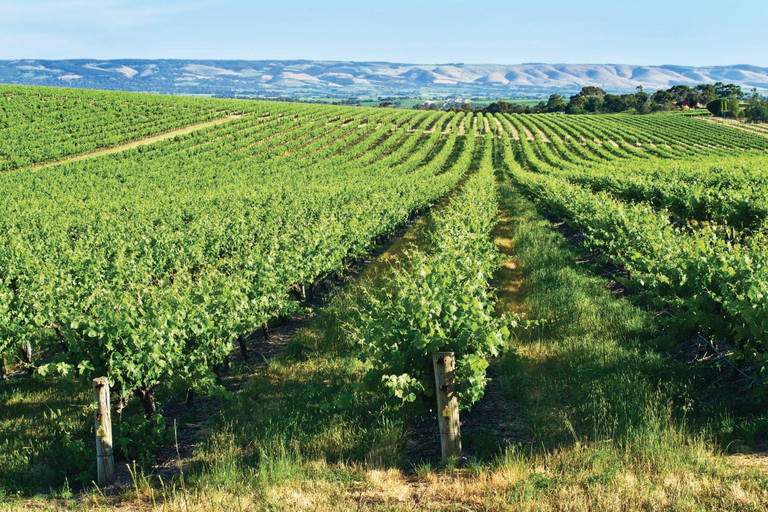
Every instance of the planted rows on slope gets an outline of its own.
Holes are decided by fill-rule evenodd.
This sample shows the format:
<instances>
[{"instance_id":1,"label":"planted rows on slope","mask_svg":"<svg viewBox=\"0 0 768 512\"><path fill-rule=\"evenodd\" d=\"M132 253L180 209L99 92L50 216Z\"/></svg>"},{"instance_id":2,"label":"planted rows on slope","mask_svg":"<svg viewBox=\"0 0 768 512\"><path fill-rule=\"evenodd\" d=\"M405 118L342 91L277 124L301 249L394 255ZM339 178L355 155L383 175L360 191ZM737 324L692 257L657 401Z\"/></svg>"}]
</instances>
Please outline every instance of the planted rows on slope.
<instances>
[{"instance_id":1,"label":"planted rows on slope","mask_svg":"<svg viewBox=\"0 0 768 512\"><path fill-rule=\"evenodd\" d=\"M228 101L125 93L46 88L34 88L2 85L0 89L0 170L10 170L112 146L225 116L232 112L249 113L263 110L265 106L258 102Z\"/></svg>"},{"instance_id":2,"label":"planted rows on slope","mask_svg":"<svg viewBox=\"0 0 768 512\"><path fill-rule=\"evenodd\" d=\"M392 230L413 212L451 190L465 170L457 165L444 169L458 137L458 123L450 134L409 130L410 112L382 113L371 110L355 110L351 118L329 120L324 107L308 106L301 114L273 119L254 116L159 144L87 161L62 164L38 172L18 171L3 179L0 259L2 304L0 330L5 355L37 338L41 331L57 325L67 349L42 370L109 376L119 395L137 394L151 413L153 388L161 381L175 381L184 386L206 386L214 381L213 368L226 356L238 336L297 307L287 296L291 285L309 283L342 269L345 261L369 252L376 237ZM417 114L417 122L439 122L445 115Z\"/></svg>"},{"instance_id":3,"label":"planted rows on slope","mask_svg":"<svg viewBox=\"0 0 768 512\"><path fill-rule=\"evenodd\" d=\"M604 164L586 159L579 161L573 152L569 159L555 162L539 140L519 139L517 157L509 137L505 137L505 161L516 183L544 207L584 230L588 243L628 269L635 280L627 283L646 294L673 315L666 322L668 336L672 338L700 334L737 343L737 358L760 359L765 352L768 335L768 247L765 243L765 168L768 158L764 151L748 153L751 139L730 153L723 149L699 149L701 156L696 160L674 158L674 154L642 159L614 159ZM693 222L696 229L678 224L679 219L690 221L709 221L738 228L730 231ZM731 139L718 140L741 140L738 133ZM688 140L706 141L698 136Z\"/></svg>"}]
</instances>

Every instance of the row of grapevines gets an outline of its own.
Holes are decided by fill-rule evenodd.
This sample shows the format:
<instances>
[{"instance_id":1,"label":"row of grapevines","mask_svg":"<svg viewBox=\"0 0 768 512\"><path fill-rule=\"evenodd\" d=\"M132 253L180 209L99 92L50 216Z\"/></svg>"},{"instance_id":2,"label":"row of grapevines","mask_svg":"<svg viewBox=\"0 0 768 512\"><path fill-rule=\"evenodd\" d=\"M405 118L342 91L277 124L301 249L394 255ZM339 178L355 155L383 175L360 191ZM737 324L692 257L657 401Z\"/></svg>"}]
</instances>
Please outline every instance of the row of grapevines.
<instances>
[{"instance_id":1,"label":"row of grapevines","mask_svg":"<svg viewBox=\"0 0 768 512\"><path fill-rule=\"evenodd\" d=\"M644 203L635 204L625 203L604 192L594 192L555 176L527 171L518 165L511 147L506 140L505 160L515 181L542 206L584 230L588 244L626 267L635 278L627 286L634 286L673 314L666 323L668 334L675 337L701 334L735 341L738 346L736 357L759 358L765 353L768 336L768 252L762 235L757 235L743 243L731 243L708 231L686 233L672 225L667 212L659 211Z\"/></svg>"},{"instance_id":2,"label":"row of grapevines","mask_svg":"<svg viewBox=\"0 0 768 512\"><path fill-rule=\"evenodd\" d=\"M231 112L260 114L272 105L262 102L230 101L106 92L93 92L76 90L0 85L0 170L7 170L58 159L71 155L111 146L223 116Z\"/></svg>"},{"instance_id":3,"label":"row of grapevines","mask_svg":"<svg viewBox=\"0 0 768 512\"><path fill-rule=\"evenodd\" d=\"M768 139L755 135L713 124L708 124L686 116L663 114L648 116L620 116L619 119L622 124L635 126L647 132L655 134L666 141L682 143L690 146L698 144L702 147L715 146L731 149L768 149Z\"/></svg>"},{"instance_id":4,"label":"row of grapevines","mask_svg":"<svg viewBox=\"0 0 768 512\"><path fill-rule=\"evenodd\" d=\"M364 359L368 364L365 382L370 389L387 389L389 394L407 403L428 407L435 390L431 355L438 351L453 351L457 357L456 390L461 408L467 409L483 395L486 382L487 355L498 355L509 333L507 325L512 320L493 318L494 297L487 283L500 258L490 236L497 219L496 187L492 162L493 135L487 132L477 143L471 133L466 139L466 148L456 165L468 167L475 143L481 156L477 173L471 176L447 206L434 215L427 251L415 251L397 268L391 283L383 293L374 293L352 328L363 349Z\"/></svg>"},{"instance_id":5,"label":"row of grapevines","mask_svg":"<svg viewBox=\"0 0 768 512\"><path fill-rule=\"evenodd\" d=\"M204 386L213 382L212 367L223 360L237 336L297 307L287 293L294 283L308 283L342 269L343 261L371 249L373 238L399 225L414 209L422 208L454 186L462 172L460 168L443 169L455 142L457 129L443 142L440 133L410 132L403 120L415 114L401 111L382 120L397 120L401 127L359 122L372 111L358 110L349 120L318 116L306 124L304 117L292 117L286 122L252 122L265 129L241 138L242 131L228 127L205 132L216 142L199 152L208 142L195 134L148 149L57 166L35 173L22 171L4 177L2 204L11 213L2 218L0 262L3 278L0 289L4 305L0 339L9 348L28 343L41 328L58 325L68 349L43 369L110 377L119 395L138 394L151 412L153 388L161 381L175 381L184 386ZM323 130L351 130L348 125L369 133L324 135ZM320 149L331 152L325 161L303 162ZM348 144L362 157L349 158ZM421 120L443 114L419 114ZM289 137L283 134L298 125Z\"/></svg>"},{"instance_id":6,"label":"row of grapevines","mask_svg":"<svg viewBox=\"0 0 768 512\"><path fill-rule=\"evenodd\" d=\"M534 126L548 137L559 151L563 143L586 160L611 160L615 157L624 158L642 157L643 152L665 158L700 156L702 151L712 154L726 154L735 148L764 150L767 144L760 138L718 126L713 129L708 126L702 129L698 126L702 123L682 116L637 116L625 115L603 116L566 116L555 114L543 114L531 116L515 116L529 125L530 131L535 134ZM576 145L584 145L592 154L586 153Z\"/></svg>"},{"instance_id":7,"label":"row of grapevines","mask_svg":"<svg viewBox=\"0 0 768 512\"><path fill-rule=\"evenodd\" d=\"M711 157L684 160L664 160L632 161L580 169L554 170L552 173L573 183L585 186L595 191L606 191L625 201L646 202L658 209L668 210L678 218L686 221L709 222L730 226L740 231L753 231L764 232L768 216L768 175L760 172L768 162L767 155L741 155L743 156Z\"/></svg>"},{"instance_id":8,"label":"row of grapevines","mask_svg":"<svg viewBox=\"0 0 768 512\"><path fill-rule=\"evenodd\" d=\"M740 230L746 236L753 231L762 231L768 214L765 175L755 171L764 167L766 158L763 152L743 152L738 156L723 150L699 150L700 155L695 158L690 157L683 161L672 158L660 159L646 156L642 159L628 159L617 154L607 163L579 160L577 155L568 151L542 121L544 117L564 117L560 116L519 116L529 118L528 124L531 128L535 125L554 141L552 145L559 150L557 155L537 134L532 142L523 139L520 144L527 164L532 170L562 177L573 183L584 185L596 191L607 190L620 199L636 202L647 202L657 208L669 210L679 221L686 221L689 226L699 226L700 222L715 222L722 233L731 238ZM591 131L590 136L600 134Z\"/></svg>"}]
</instances>

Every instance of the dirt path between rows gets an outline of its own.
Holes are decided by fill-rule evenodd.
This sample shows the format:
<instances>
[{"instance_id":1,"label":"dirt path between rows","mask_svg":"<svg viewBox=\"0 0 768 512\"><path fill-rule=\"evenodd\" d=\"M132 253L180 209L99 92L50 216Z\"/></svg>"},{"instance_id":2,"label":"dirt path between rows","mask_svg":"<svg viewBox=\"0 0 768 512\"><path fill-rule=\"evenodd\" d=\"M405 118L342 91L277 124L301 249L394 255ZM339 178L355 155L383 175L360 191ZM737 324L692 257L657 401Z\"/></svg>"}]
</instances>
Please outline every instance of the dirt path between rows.
<instances>
[{"instance_id":1,"label":"dirt path between rows","mask_svg":"<svg viewBox=\"0 0 768 512\"><path fill-rule=\"evenodd\" d=\"M508 120L508 119L504 118L503 119L506 125L508 133L513 140L520 140L520 136L519 132L515 126Z\"/></svg>"},{"instance_id":2,"label":"dirt path between rows","mask_svg":"<svg viewBox=\"0 0 768 512\"><path fill-rule=\"evenodd\" d=\"M527 140L531 141L535 140L534 136L529 127L524 124L521 123L522 129L523 127L523 132Z\"/></svg>"},{"instance_id":3,"label":"dirt path between rows","mask_svg":"<svg viewBox=\"0 0 768 512\"><path fill-rule=\"evenodd\" d=\"M36 165L32 167L33 171L64 163L90 159L109 154L117 153L169 139L181 135L185 135L193 132L222 124L235 119L243 117L242 113L219 118L207 122L190 125L185 127L150 136L134 140L130 142L107 148L99 149L90 152L78 154L54 161Z\"/></svg>"},{"instance_id":4,"label":"dirt path between rows","mask_svg":"<svg viewBox=\"0 0 768 512\"><path fill-rule=\"evenodd\" d=\"M494 116L493 119L494 119L497 130L496 129L497 135L497 136L501 137L503 135L504 131L502 124L498 118Z\"/></svg>"},{"instance_id":5,"label":"dirt path between rows","mask_svg":"<svg viewBox=\"0 0 768 512\"><path fill-rule=\"evenodd\" d=\"M735 129L743 132L761 136L768 137L768 124L749 124L730 119L704 117L699 119L706 122Z\"/></svg>"}]
</instances>

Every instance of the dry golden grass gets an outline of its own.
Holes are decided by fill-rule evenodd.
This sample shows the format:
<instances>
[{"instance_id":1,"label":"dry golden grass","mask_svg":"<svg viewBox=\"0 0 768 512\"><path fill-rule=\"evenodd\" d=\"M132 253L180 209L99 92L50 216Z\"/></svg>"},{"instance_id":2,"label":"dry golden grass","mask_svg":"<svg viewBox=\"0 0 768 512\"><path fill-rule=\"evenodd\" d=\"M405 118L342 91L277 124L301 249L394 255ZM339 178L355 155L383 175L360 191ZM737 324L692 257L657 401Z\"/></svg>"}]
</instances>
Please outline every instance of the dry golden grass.
<instances>
[{"instance_id":1,"label":"dry golden grass","mask_svg":"<svg viewBox=\"0 0 768 512\"><path fill-rule=\"evenodd\" d=\"M510 217L503 211L499 217L499 221L493 234L495 242L500 251L505 257L500 266L494 274L493 279L498 298L496 307L498 311L509 313L521 313L523 309L524 290L522 273L513 256L514 252L513 228Z\"/></svg>"},{"instance_id":2,"label":"dry golden grass","mask_svg":"<svg viewBox=\"0 0 768 512\"><path fill-rule=\"evenodd\" d=\"M764 470L757 479L754 471L737 464L724 464L722 458L704 454L697 472L682 468L662 473L636 468L622 468L606 481L596 480L590 466L591 447L578 445L546 455L529 457L512 453L491 468L429 472L422 476L408 475L397 469L366 469L354 466L340 467L321 462L306 463L305 474L352 476L349 480L323 477L298 477L259 488L226 489L210 487L188 489L141 486L116 498L90 494L75 500L29 500L12 503L2 511L45 510L203 512L253 510L326 512L356 510L406 511L461 510L484 511L690 511L711 510L758 511L768 510L768 475Z\"/></svg>"}]
</instances>

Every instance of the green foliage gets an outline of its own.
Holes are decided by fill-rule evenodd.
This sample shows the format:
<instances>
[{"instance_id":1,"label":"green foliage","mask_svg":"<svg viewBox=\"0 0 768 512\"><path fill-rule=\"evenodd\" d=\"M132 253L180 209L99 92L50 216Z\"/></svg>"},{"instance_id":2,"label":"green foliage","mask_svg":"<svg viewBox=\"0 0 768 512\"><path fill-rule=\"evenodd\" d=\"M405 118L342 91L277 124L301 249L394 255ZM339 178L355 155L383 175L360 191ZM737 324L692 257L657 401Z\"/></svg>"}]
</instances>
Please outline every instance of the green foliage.
<instances>
[{"instance_id":1,"label":"green foliage","mask_svg":"<svg viewBox=\"0 0 768 512\"><path fill-rule=\"evenodd\" d=\"M480 112L493 114L502 113L530 114L564 112L568 114L605 113L619 113L631 111L638 114L648 114L656 112L686 109L697 109L702 105L709 105L719 98L727 101L731 98L743 99L744 95L738 85L718 83L714 85L702 84L692 87L684 85L677 85L665 90L659 90L650 95L639 85L635 93L623 94L610 94L598 87L585 87L577 94L570 97L567 104L561 96L552 94L547 102L541 101L535 106L514 105L503 101L491 104L484 109L475 109ZM729 110L726 105L723 110Z\"/></svg>"},{"instance_id":2,"label":"green foliage","mask_svg":"<svg viewBox=\"0 0 768 512\"><path fill-rule=\"evenodd\" d=\"M707 104L707 108L714 116L719 117L723 117L724 113L728 108L728 101L724 99L716 99L711 102Z\"/></svg>"},{"instance_id":3,"label":"green foliage","mask_svg":"<svg viewBox=\"0 0 768 512\"><path fill-rule=\"evenodd\" d=\"M128 460L134 460L144 467L149 467L152 463L157 445L173 442L174 433L172 429L167 427L164 418L158 413L148 419L143 415L137 415L130 418L113 420L113 439L116 450L123 457Z\"/></svg>"},{"instance_id":4,"label":"green foliage","mask_svg":"<svg viewBox=\"0 0 768 512\"><path fill-rule=\"evenodd\" d=\"M0 172L56 160L72 155L92 151L225 116L235 110L254 112L264 107L260 104L253 103L118 92L93 91L56 88L0 85Z\"/></svg>"},{"instance_id":5,"label":"green foliage","mask_svg":"<svg viewBox=\"0 0 768 512\"><path fill-rule=\"evenodd\" d=\"M53 450L46 454L56 460L65 461L68 467L67 473L75 475L73 480L81 485L88 485L93 479L96 464L92 447L79 437L80 432L65 420L61 410L57 409L56 411L51 410L44 417L46 421L50 422L51 427L48 431L52 436L51 445Z\"/></svg>"},{"instance_id":6,"label":"green foliage","mask_svg":"<svg viewBox=\"0 0 768 512\"><path fill-rule=\"evenodd\" d=\"M67 480L75 487L89 485L95 476L95 459L93 441L93 418L94 410L91 404L93 393L90 387L86 389L70 379L52 381L24 378L0 383L0 493L27 495L61 487Z\"/></svg>"},{"instance_id":7,"label":"green foliage","mask_svg":"<svg viewBox=\"0 0 768 512\"><path fill-rule=\"evenodd\" d=\"M551 94L547 102L547 111L550 112L564 111L566 107L565 101L563 97L557 94Z\"/></svg>"},{"instance_id":8,"label":"green foliage","mask_svg":"<svg viewBox=\"0 0 768 512\"><path fill-rule=\"evenodd\" d=\"M407 263L397 270L391 288L382 298L371 297L371 306L354 327L355 334L362 346L368 369L365 380L368 389L378 390L381 386L401 403L410 403L417 409L433 406L428 399L434 395L434 371L432 365L432 354L439 351L453 351L457 357L456 388L460 408L466 409L482 397L486 382L486 356L497 356L504 347L515 320L493 317L493 297L487 283L499 259L495 246L490 239L490 233L496 221L496 191L491 158L492 136L489 132L483 139L482 156L477 173L468 179L461 191L434 219L434 225L429 238L429 252L412 252Z\"/></svg>"},{"instance_id":9,"label":"green foliage","mask_svg":"<svg viewBox=\"0 0 768 512\"><path fill-rule=\"evenodd\" d=\"M744 111L744 117L752 122L768 122L768 98L761 97L761 95L754 88L747 101L747 105Z\"/></svg>"},{"instance_id":10,"label":"green foliage","mask_svg":"<svg viewBox=\"0 0 768 512\"><path fill-rule=\"evenodd\" d=\"M728 108L729 116L733 118L737 118L741 117L742 111L739 97L734 95L728 98Z\"/></svg>"},{"instance_id":11,"label":"green foliage","mask_svg":"<svg viewBox=\"0 0 768 512\"><path fill-rule=\"evenodd\" d=\"M690 159L686 149L671 147L665 158L687 155L685 162L650 159L617 168L616 158L594 153L611 163L603 168L587 162L561 163L558 169L546 161L546 151L540 148L541 158L526 139L520 138L521 159L532 172L524 170L517 163L511 148L507 148L506 160L516 181L545 208L584 230L587 245L626 267L632 278L623 285L637 290L672 314L663 320L668 340L701 335L735 342L738 348L734 357L761 360L766 349L765 341L768 337L768 255L765 249L766 201L764 177L758 170L766 163L764 154L747 155L736 160L726 151L712 150L709 158ZM689 145L698 139L705 143L707 128L697 131L692 128L703 123L677 116L658 116L655 125L659 128L674 118L676 129L657 133ZM711 140L747 149L753 144L765 148L765 141L752 136L721 128ZM630 124L652 126L654 118L636 118ZM699 149L696 153L703 157L708 151ZM721 160L713 162L715 154Z\"/></svg>"},{"instance_id":12,"label":"green foliage","mask_svg":"<svg viewBox=\"0 0 768 512\"><path fill-rule=\"evenodd\" d=\"M20 170L5 175L0 190L0 356L14 357L21 346L35 341L34 352L45 350L47 360L38 368L38 376L109 377L113 396L152 395L155 387L210 389L215 388L215 367L231 352L237 336L301 308L290 292L340 272L350 260L366 255L375 247L375 238L394 232L407 218L453 188L464 170L449 163L458 137L458 119L449 135L429 127L446 125L452 114L364 109L254 102L248 104L253 114L213 127L132 151L54 166L35 172ZM149 426L132 423L120 444L127 452L143 456L151 451L140 446L149 436ZM40 338L40 332L52 333L55 325L63 335Z\"/></svg>"}]
</instances>

